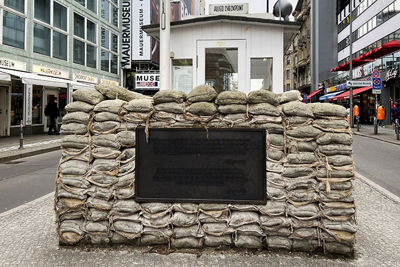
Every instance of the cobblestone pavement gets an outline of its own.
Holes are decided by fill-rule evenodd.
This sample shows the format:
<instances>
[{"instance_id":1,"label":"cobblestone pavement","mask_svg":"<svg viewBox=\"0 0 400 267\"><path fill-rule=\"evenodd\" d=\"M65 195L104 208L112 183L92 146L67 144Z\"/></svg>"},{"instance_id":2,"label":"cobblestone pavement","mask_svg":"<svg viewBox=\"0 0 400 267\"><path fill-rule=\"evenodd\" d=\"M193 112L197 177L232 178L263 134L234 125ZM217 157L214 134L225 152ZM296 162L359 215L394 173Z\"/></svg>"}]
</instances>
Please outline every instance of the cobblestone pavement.
<instances>
[{"instance_id":1,"label":"cobblestone pavement","mask_svg":"<svg viewBox=\"0 0 400 267\"><path fill-rule=\"evenodd\" d=\"M0 214L0 266L71 266L75 265L84 266L146 265L151 266L268 266L397 266L400 262L400 241L399 237L400 215L400 202L390 199L377 190L361 180L355 180L355 196L358 209L358 223L359 229L357 236L356 254L354 259L328 257L320 255L310 255L303 253L260 251L215 251L209 250L193 253L173 253L166 255L149 252L149 248L139 248L123 246L111 247L59 247L55 230L53 207L53 193L9 211Z\"/></svg>"}]
</instances>

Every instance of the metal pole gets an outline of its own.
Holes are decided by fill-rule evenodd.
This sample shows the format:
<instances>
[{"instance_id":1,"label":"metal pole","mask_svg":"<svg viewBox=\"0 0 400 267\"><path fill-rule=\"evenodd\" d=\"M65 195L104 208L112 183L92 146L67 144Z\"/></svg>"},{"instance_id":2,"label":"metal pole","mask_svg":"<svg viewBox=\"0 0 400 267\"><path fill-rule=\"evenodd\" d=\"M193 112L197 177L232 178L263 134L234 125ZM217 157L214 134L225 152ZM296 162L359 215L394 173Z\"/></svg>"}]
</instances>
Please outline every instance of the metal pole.
<instances>
[{"instance_id":1,"label":"metal pole","mask_svg":"<svg viewBox=\"0 0 400 267\"><path fill-rule=\"evenodd\" d=\"M269 0L266 0L266 13L269 13Z\"/></svg>"},{"instance_id":2,"label":"metal pole","mask_svg":"<svg viewBox=\"0 0 400 267\"><path fill-rule=\"evenodd\" d=\"M19 149L23 149L23 120L21 120L20 123L20 144Z\"/></svg>"},{"instance_id":3,"label":"metal pole","mask_svg":"<svg viewBox=\"0 0 400 267\"><path fill-rule=\"evenodd\" d=\"M350 29L349 41L350 43L350 58L349 56L350 67L349 80L352 80L353 77L352 72L353 71L352 60L353 56L352 55L352 41L353 43L352 36L352 12L353 10L352 5L352 1L350 1L350 13L349 17ZM349 96L350 102L350 127L352 128L354 127L353 108L353 87L350 87L350 92Z\"/></svg>"},{"instance_id":4,"label":"metal pole","mask_svg":"<svg viewBox=\"0 0 400 267\"><path fill-rule=\"evenodd\" d=\"M161 0L160 24L160 90L166 90L170 89L170 77L171 79L170 68L170 0Z\"/></svg>"}]
</instances>

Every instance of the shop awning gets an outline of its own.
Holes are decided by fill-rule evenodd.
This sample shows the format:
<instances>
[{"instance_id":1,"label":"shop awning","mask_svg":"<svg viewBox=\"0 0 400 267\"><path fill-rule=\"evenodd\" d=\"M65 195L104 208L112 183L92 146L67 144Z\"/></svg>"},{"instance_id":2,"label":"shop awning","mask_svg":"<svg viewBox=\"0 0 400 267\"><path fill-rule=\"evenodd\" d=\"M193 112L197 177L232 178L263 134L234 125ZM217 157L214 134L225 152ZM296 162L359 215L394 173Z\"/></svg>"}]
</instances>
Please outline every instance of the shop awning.
<instances>
[{"instance_id":1,"label":"shop awning","mask_svg":"<svg viewBox=\"0 0 400 267\"><path fill-rule=\"evenodd\" d=\"M341 93L342 92L332 92L334 93L329 93L324 95L319 98L320 101L327 100L328 100L332 98Z\"/></svg>"},{"instance_id":2,"label":"shop awning","mask_svg":"<svg viewBox=\"0 0 400 267\"><path fill-rule=\"evenodd\" d=\"M363 60L374 60L392 53L398 50L400 50L400 41L393 40L380 46L366 53L359 57Z\"/></svg>"},{"instance_id":3,"label":"shop awning","mask_svg":"<svg viewBox=\"0 0 400 267\"><path fill-rule=\"evenodd\" d=\"M310 98L322 91L324 89L320 89L311 93L307 96L307 100L312 99Z\"/></svg>"},{"instance_id":4,"label":"shop awning","mask_svg":"<svg viewBox=\"0 0 400 267\"><path fill-rule=\"evenodd\" d=\"M74 89L81 88L94 88L94 84L89 84L63 79L45 76L27 72L13 70L5 69L0 68L0 74L2 74L15 76L21 78L22 83L26 84L41 85L41 86L56 87L67 88L69 83ZM2 76L0 75L0 80Z\"/></svg>"},{"instance_id":5,"label":"shop awning","mask_svg":"<svg viewBox=\"0 0 400 267\"><path fill-rule=\"evenodd\" d=\"M0 72L0 81L11 81L11 77L10 75L6 73Z\"/></svg>"},{"instance_id":6,"label":"shop awning","mask_svg":"<svg viewBox=\"0 0 400 267\"><path fill-rule=\"evenodd\" d=\"M352 61L352 67L355 68L357 67L373 61L373 59L363 59L361 58L362 56L355 58ZM348 71L350 68L350 61L347 61L347 62L340 65L336 67L331 69L332 72L341 71Z\"/></svg>"},{"instance_id":7,"label":"shop awning","mask_svg":"<svg viewBox=\"0 0 400 267\"><path fill-rule=\"evenodd\" d=\"M341 94L336 96L331 99L332 101L337 100L345 99L349 98L350 92L350 90L346 91ZM353 96L368 90L372 89L372 87L361 87L363 88L359 88L353 89Z\"/></svg>"}]
</instances>

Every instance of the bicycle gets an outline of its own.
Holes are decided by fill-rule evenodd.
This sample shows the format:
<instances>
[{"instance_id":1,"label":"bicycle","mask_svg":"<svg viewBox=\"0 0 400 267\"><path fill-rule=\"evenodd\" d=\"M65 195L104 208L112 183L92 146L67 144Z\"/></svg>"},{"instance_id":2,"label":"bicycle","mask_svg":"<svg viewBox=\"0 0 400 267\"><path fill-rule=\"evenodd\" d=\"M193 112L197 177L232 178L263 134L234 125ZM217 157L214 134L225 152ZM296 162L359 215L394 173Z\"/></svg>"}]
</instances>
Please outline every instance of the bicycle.
<instances>
[{"instance_id":1,"label":"bicycle","mask_svg":"<svg viewBox=\"0 0 400 267\"><path fill-rule=\"evenodd\" d=\"M357 133L358 132L360 131L360 124L359 121L360 123L359 116L356 116Z\"/></svg>"},{"instance_id":2,"label":"bicycle","mask_svg":"<svg viewBox=\"0 0 400 267\"><path fill-rule=\"evenodd\" d=\"M400 140L400 125L398 117L395 121L395 129L396 139L399 140Z\"/></svg>"}]
</instances>

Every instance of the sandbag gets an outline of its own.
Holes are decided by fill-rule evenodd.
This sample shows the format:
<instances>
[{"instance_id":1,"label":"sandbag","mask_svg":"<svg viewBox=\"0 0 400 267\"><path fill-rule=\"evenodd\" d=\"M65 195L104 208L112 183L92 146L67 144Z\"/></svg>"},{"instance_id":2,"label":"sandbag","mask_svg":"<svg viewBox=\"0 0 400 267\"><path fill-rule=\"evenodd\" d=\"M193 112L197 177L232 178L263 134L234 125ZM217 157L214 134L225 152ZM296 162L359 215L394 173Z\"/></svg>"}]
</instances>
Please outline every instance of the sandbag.
<instances>
[{"instance_id":1,"label":"sandbag","mask_svg":"<svg viewBox=\"0 0 400 267\"><path fill-rule=\"evenodd\" d=\"M74 101L80 101L88 103L94 105L96 105L105 99L103 95L104 94L102 94L96 90L92 89L77 89L79 90L75 90L72 94Z\"/></svg>"},{"instance_id":2,"label":"sandbag","mask_svg":"<svg viewBox=\"0 0 400 267\"><path fill-rule=\"evenodd\" d=\"M73 134L83 135L87 133L88 132L88 128L86 124L76 123L69 123L67 124L62 124L60 128L60 133L63 135L75 135Z\"/></svg>"},{"instance_id":3,"label":"sandbag","mask_svg":"<svg viewBox=\"0 0 400 267\"><path fill-rule=\"evenodd\" d=\"M89 121L89 117L90 117L88 113L77 111L78 112L73 112L65 114L62 119L62 123L64 124L73 123L78 123L87 125Z\"/></svg>"},{"instance_id":4,"label":"sandbag","mask_svg":"<svg viewBox=\"0 0 400 267\"><path fill-rule=\"evenodd\" d=\"M281 94L278 98L280 104L282 104L293 101L302 101L302 99L299 91L297 90L291 90L293 91L288 91Z\"/></svg>"},{"instance_id":5,"label":"sandbag","mask_svg":"<svg viewBox=\"0 0 400 267\"><path fill-rule=\"evenodd\" d=\"M201 116L209 116L214 114L217 112L217 108L216 107L213 103L203 102L197 102L192 104L186 108L186 111L193 114Z\"/></svg>"},{"instance_id":6,"label":"sandbag","mask_svg":"<svg viewBox=\"0 0 400 267\"><path fill-rule=\"evenodd\" d=\"M332 116L339 117L346 117L347 113L346 108L342 106L329 103L312 103L310 105L313 112L316 117Z\"/></svg>"},{"instance_id":7,"label":"sandbag","mask_svg":"<svg viewBox=\"0 0 400 267\"><path fill-rule=\"evenodd\" d=\"M334 166L339 166L352 165L353 163L353 159L351 156L341 155L334 155L332 156L328 156L328 163Z\"/></svg>"},{"instance_id":8,"label":"sandbag","mask_svg":"<svg viewBox=\"0 0 400 267\"><path fill-rule=\"evenodd\" d=\"M255 236L250 235L238 234L236 239L235 239L234 243L236 247L247 248L260 248L263 246L261 237Z\"/></svg>"},{"instance_id":9,"label":"sandbag","mask_svg":"<svg viewBox=\"0 0 400 267\"><path fill-rule=\"evenodd\" d=\"M295 101L293 102L289 102L282 105L282 110L285 115L290 116L296 116L312 118L314 117L310 106L309 105L302 102Z\"/></svg>"},{"instance_id":10,"label":"sandbag","mask_svg":"<svg viewBox=\"0 0 400 267\"><path fill-rule=\"evenodd\" d=\"M203 240L201 239L196 238L192 237L186 237L177 239L173 238L171 241L171 246L177 248L201 248L203 244Z\"/></svg>"},{"instance_id":11,"label":"sandbag","mask_svg":"<svg viewBox=\"0 0 400 267\"><path fill-rule=\"evenodd\" d=\"M92 154L94 158L110 159L114 159L120 156L121 152L118 150L112 148L106 147L96 147L92 149Z\"/></svg>"},{"instance_id":12,"label":"sandbag","mask_svg":"<svg viewBox=\"0 0 400 267\"><path fill-rule=\"evenodd\" d=\"M259 90L250 92L248 95L248 103L255 104L264 103L268 103L272 105L277 106L278 104L278 99L276 94L268 90L262 89Z\"/></svg>"},{"instance_id":13,"label":"sandbag","mask_svg":"<svg viewBox=\"0 0 400 267\"><path fill-rule=\"evenodd\" d=\"M184 109L183 104L172 102L167 102L169 103L164 103L158 104L154 106L155 110L160 111L177 114L182 114L184 113Z\"/></svg>"},{"instance_id":14,"label":"sandbag","mask_svg":"<svg viewBox=\"0 0 400 267\"><path fill-rule=\"evenodd\" d=\"M95 159L93 162L93 169L100 172L109 172L113 171L117 168L119 167L119 163L113 159Z\"/></svg>"},{"instance_id":15,"label":"sandbag","mask_svg":"<svg viewBox=\"0 0 400 267\"><path fill-rule=\"evenodd\" d=\"M192 89L190 93L187 96L187 100L189 103L202 102L213 102L217 95L216 91L211 86L207 85L199 85Z\"/></svg>"},{"instance_id":16,"label":"sandbag","mask_svg":"<svg viewBox=\"0 0 400 267\"><path fill-rule=\"evenodd\" d=\"M120 122L112 121L107 121L105 122L94 122L93 125L93 132L102 134L103 133L108 133L115 132L120 126Z\"/></svg>"},{"instance_id":17,"label":"sandbag","mask_svg":"<svg viewBox=\"0 0 400 267\"><path fill-rule=\"evenodd\" d=\"M231 235L215 236L210 235L206 235L204 239L204 245L211 247L226 246L230 246L232 243L232 239Z\"/></svg>"},{"instance_id":18,"label":"sandbag","mask_svg":"<svg viewBox=\"0 0 400 267\"><path fill-rule=\"evenodd\" d=\"M158 104L171 102L182 103L186 100L186 95L184 92L175 90L160 90L153 96L154 104Z\"/></svg>"},{"instance_id":19,"label":"sandbag","mask_svg":"<svg viewBox=\"0 0 400 267\"><path fill-rule=\"evenodd\" d=\"M290 129L287 131L287 135L292 137L299 138L313 138L318 136L321 132L321 130L309 125L305 126L304 126L293 128L295 129Z\"/></svg>"},{"instance_id":20,"label":"sandbag","mask_svg":"<svg viewBox=\"0 0 400 267\"><path fill-rule=\"evenodd\" d=\"M89 144L89 138L86 136L70 135L66 135L68 136L63 137L61 143L61 147L66 148L73 148L82 149L88 146Z\"/></svg>"},{"instance_id":21,"label":"sandbag","mask_svg":"<svg viewBox=\"0 0 400 267\"><path fill-rule=\"evenodd\" d=\"M279 110L274 106L268 103L261 103L257 104L249 104L249 113L253 115L261 115L276 116L280 116Z\"/></svg>"},{"instance_id":22,"label":"sandbag","mask_svg":"<svg viewBox=\"0 0 400 267\"><path fill-rule=\"evenodd\" d=\"M352 153L352 146L350 145L332 144L330 145L320 145L318 148L321 153L328 156L339 155L351 155Z\"/></svg>"},{"instance_id":23,"label":"sandbag","mask_svg":"<svg viewBox=\"0 0 400 267\"><path fill-rule=\"evenodd\" d=\"M221 105L240 104L247 104L247 97L245 93L238 91L224 91L220 93L217 95L215 102L217 105Z\"/></svg>"},{"instance_id":24,"label":"sandbag","mask_svg":"<svg viewBox=\"0 0 400 267\"><path fill-rule=\"evenodd\" d=\"M109 147L117 149L121 148L119 142L117 142L117 136L114 134L105 134L103 135L96 135L92 136L92 141L95 146L104 147Z\"/></svg>"},{"instance_id":25,"label":"sandbag","mask_svg":"<svg viewBox=\"0 0 400 267\"><path fill-rule=\"evenodd\" d=\"M133 112L146 113L152 111L153 108L152 99L134 99L130 101L123 107L128 111Z\"/></svg>"},{"instance_id":26,"label":"sandbag","mask_svg":"<svg viewBox=\"0 0 400 267\"><path fill-rule=\"evenodd\" d=\"M311 164L316 162L317 160L317 159L314 153L308 152L302 152L304 153L292 154L292 153L287 155L286 158L286 162L290 164Z\"/></svg>"},{"instance_id":27,"label":"sandbag","mask_svg":"<svg viewBox=\"0 0 400 267\"><path fill-rule=\"evenodd\" d=\"M96 113L94 117L94 120L99 122L112 121L116 121L120 122L121 120L121 119L118 114L113 113L109 112L99 112L101 113Z\"/></svg>"},{"instance_id":28,"label":"sandbag","mask_svg":"<svg viewBox=\"0 0 400 267\"><path fill-rule=\"evenodd\" d=\"M313 125L314 125L320 129L322 130L326 129L327 130L331 129L344 130L349 128L349 124L346 119L336 120L332 120L316 119L315 121L314 119Z\"/></svg>"},{"instance_id":29,"label":"sandbag","mask_svg":"<svg viewBox=\"0 0 400 267\"><path fill-rule=\"evenodd\" d=\"M88 103L81 101L74 101L65 106L65 110L68 112L81 112L88 113L94 109L94 105L92 105Z\"/></svg>"},{"instance_id":30,"label":"sandbag","mask_svg":"<svg viewBox=\"0 0 400 267\"><path fill-rule=\"evenodd\" d=\"M232 104L230 105L222 105L218 106L218 111L223 114L231 114L244 113L247 111L247 107L246 105Z\"/></svg>"},{"instance_id":31,"label":"sandbag","mask_svg":"<svg viewBox=\"0 0 400 267\"><path fill-rule=\"evenodd\" d=\"M182 227L189 226L193 225L198 224L198 219L196 214L189 214L180 212L176 212L172 215L171 219L171 223L176 226L180 226Z\"/></svg>"},{"instance_id":32,"label":"sandbag","mask_svg":"<svg viewBox=\"0 0 400 267\"><path fill-rule=\"evenodd\" d=\"M230 219L229 225L233 227L237 227L242 225L254 223L259 223L259 214L255 212L245 212L233 211Z\"/></svg>"},{"instance_id":33,"label":"sandbag","mask_svg":"<svg viewBox=\"0 0 400 267\"><path fill-rule=\"evenodd\" d=\"M113 113L118 114L121 107L123 105L128 102L119 99L116 99L112 100L105 100L101 102L94 107L94 111L98 113L101 112L109 112Z\"/></svg>"},{"instance_id":34,"label":"sandbag","mask_svg":"<svg viewBox=\"0 0 400 267\"><path fill-rule=\"evenodd\" d=\"M284 169L282 173L282 176L290 178L295 178L307 176L314 176L315 174L314 169L309 167L288 167Z\"/></svg>"},{"instance_id":35,"label":"sandbag","mask_svg":"<svg viewBox=\"0 0 400 267\"><path fill-rule=\"evenodd\" d=\"M140 204L133 200L117 200L116 202L112 204L112 207L111 214L119 213L123 213L132 214L137 212L141 210Z\"/></svg>"},{"instance_id":36,"label":"sandbag","mask_svg":"<svg viewBox=\"0 0 400 267\"><path fill-rule=\"evenodd\" d=\"M136 142L136 136L135 132L131 131L122 131L116 134L116 138L119 143L122 146L128 147L132 147L135 146Z\"/></svg>"},{"instance_id":37,"label":"sandbag","mask_svg":"<svg viewBox=\"0 0 400 267\"><path fill-rule=\"evenodd\" d=\"M352 141L352 137L350 134L340 133L325 133L325 134L318 138L316 141L318 145L340 144L347 145L351 145L353 140Z\"/></svg>"},{"instance_id":38,"label":"sandbag","mask_svg":"<svg viewBox=\"0 0 400 267\"><path fill-rule=\"evenodd\" d=\"M79 175L84 175L89 169L89 164L86 162L78 160L68 160L68 161L61 163L59 167L62 174Z\"/></svg>"},{"instance_id":39,"label":"sandbag","mask_svg":"<svg viewBox=\"0 0 400 267\"><path fill-rule=\"evenodd\" d=\"M139 99L148 98L150 97L141 94L130 91L127 89L123 87L114 85L110 85L105 83L100 83L102 84L98 84L95 86L96 90L105 96L110 99L120 99L126 101L130 101L134 99Z\"/></svg>"}]
</instances>

